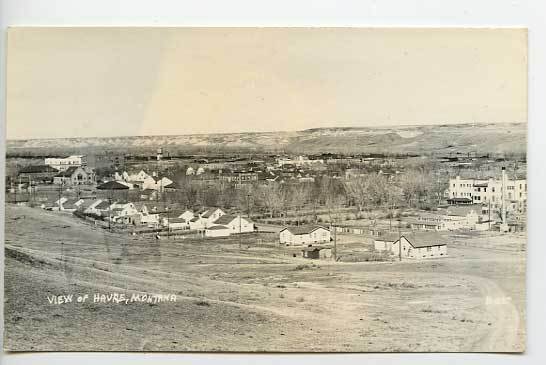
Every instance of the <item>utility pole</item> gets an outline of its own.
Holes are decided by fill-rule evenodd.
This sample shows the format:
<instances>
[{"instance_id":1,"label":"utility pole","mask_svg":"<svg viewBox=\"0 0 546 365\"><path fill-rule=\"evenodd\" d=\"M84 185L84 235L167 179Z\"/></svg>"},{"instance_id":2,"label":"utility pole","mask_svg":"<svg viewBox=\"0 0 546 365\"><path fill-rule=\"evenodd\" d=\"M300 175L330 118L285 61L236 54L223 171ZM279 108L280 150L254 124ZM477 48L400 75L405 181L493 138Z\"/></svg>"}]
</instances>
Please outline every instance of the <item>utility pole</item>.
<instances>
[{"instance_id":1,"label":"utility pole","mask_svg":"<svg viewBox=\"0 0 546 365\"><path fill-rule=\"evenodd\" d=\"M333 253L334 262L337 262L337 232L335 224L335 222L331 222L330 227L330 231L332 235L333 233L333 240L334 244Z\"/></svg>"},{"instance_id":2,"label":"utility pole","mask_svg":"<svg viewBox=\"0 0 546 365\"><path fill-rule=\"evenodd\" d=\"M242 247L242 239L241 235L242 225L242 212L240 212L239 217L239 249L243 248Z\"/></svg>"},{"instance_id":3,"label":"utility pole","mask_svg":"<svg viewBox=\"0 0 546 365\"><path fill-rule=\"evenodd\" d=\"M59 189L58 194L59 192L58 199L58 210L61 211L61 206L62 190L63 180L61 180L61 183L59 185Z\"/></svg>"},{"instance_id":4,"label":"utility pole","mask_svg":"<svg viewBox=\"0 0 546 365\"><path fill-rule=\"evenodd\" d=\"M108 207L108 213L109 211L108 218L108 228L110 232L111 230L111 218L112 220L111 213L111 199L112 201L111 197L108 197L109 206Z\"/></svg>"},{"instance_id":5,"label":"utility pole","mask_svg":"<svg viewBox=\"0 0 546 365\"><path fill-rule=\"evenodd\" d=\"M399 240L398 238L399 248L399 261L402 261L402 244L401 237L402 239L401 230L401 214L400 212L398 219L398 232Z\"/></svg>"},{"instance_id":6,"label":"utility pole","mask_svg":"<svg viewBox=\"0 0 546 365\"><path fill-rule=\"evenodd\" d=\"M489 230L491 230L491 201L489 198L488 203L488 220Z\"/></svg>"},{"instance_id":7,"label":"utility pole","mask_svg":"<svg viewBox=\"0 0 546 365\"><path fill-rule=\"evenodd\" d=\"M246 197L247 197L247 216L249 219L250 221L250 206L249 201L250 203L250 198L251 194L249 192Z\"/></svg>"}]
</instances>

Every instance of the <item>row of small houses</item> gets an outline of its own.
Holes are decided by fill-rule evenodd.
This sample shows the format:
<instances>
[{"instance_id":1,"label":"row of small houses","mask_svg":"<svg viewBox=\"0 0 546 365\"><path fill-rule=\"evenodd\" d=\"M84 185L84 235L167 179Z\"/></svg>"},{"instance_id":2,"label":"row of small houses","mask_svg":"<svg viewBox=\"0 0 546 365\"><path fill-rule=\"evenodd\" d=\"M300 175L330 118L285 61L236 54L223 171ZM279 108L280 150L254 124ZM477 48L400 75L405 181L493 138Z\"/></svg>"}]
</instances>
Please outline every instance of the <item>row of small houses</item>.
<instances>
[{"instance_id":1,"label":"row of small houses","mask_svg":"<svg viewBox=\"0 0 546 365\"><path fill-rule=\"evenodd\" d=\"M135 226L144 225L151 228L163 227L173 231L178 230L190 230L203 232L206 237L225 237L235 233L245 233L254 232L254 223L239 215L232 215L219 208L209 208L196 212L189 210L168 210L160 212L155 209L148 209L147 204L121 201L111 202L105 199L68 199L63 197L48 209L72 212L77 211L116 223Z\"/></svg>"},{"instance_id":2,"label":"row of small houses","mask_svg":"<svg viewBox=\"0 0 546 365\"><path fill-rule=\"evenodd\" d=\"M232 234L255 232L255 225L250 220L239 215L232 215L219 208L209 208L196 212L188 210L174 210L159 212L153 209L149 211L146 204L120 201L112 202L101 199L70 199L63 197L52 206L47 208L70 212L77 211L117 223L137 225L146 225L150 227L166 227L170 230L185 230L200 231L207 237L226 237ZM435 232L413 232L400 235L388 233L374 237L375 249L379 251L387 251L395 255L402 254L403 258L427 258L447 256L447 247L441 236ZM331 232L328 228L317 225L311 226L285 227L279 231L279 243L289 246L304 246L303 256L309 258L326 258L331 256L331 247L326 245L332 241ZM402 241L401 253L399 246Z\"/></svg>"}]
</instances>

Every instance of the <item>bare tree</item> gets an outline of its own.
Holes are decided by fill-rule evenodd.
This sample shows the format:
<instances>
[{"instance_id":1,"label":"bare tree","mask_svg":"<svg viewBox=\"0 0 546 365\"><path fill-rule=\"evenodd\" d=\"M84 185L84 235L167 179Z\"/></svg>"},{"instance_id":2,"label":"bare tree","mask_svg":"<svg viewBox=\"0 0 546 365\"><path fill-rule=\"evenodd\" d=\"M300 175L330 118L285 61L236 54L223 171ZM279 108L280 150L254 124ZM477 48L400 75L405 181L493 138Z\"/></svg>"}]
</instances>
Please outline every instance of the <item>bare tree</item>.
<instances>
[{"instance_id":1,"label":"bare tree","mask_svg":"<svg viewBox=\"0 0 546 365\"><path fill-rule=\"evenodd\" d=\"M289 195L292 207L294 208L296 214L297 224L299 225L300 222L301 212L304 206L307 201L309 194L307 184L296 184L291 187Z\"/></svg>"},{"instance_id":2,"label":"bare tree","mask_svg":"<svg viewBox=\"0 0 546 365\"><path fill-rule=\"evenodd\" d=\"M283 196L282 192L281 187L278 183L274 182L265 185L260 186L257 191L260 201L269 212L270 214L270 218L274 217L275 213L282 209L283 205Z\"/></svg>"}]
</instances>

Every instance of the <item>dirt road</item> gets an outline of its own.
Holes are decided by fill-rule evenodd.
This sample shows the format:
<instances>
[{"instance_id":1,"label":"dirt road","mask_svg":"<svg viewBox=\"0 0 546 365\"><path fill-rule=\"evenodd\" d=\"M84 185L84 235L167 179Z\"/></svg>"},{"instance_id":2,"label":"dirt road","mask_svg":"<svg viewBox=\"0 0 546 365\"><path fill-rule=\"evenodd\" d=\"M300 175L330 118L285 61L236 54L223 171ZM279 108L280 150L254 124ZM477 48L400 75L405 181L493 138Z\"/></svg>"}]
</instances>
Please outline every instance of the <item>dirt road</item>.
<instances>
[{"instance_id":1,"label":"dirt road","mask_svg":"<svg viewBox=\"0 0 546 365\"><path fill-rule=\"evenodd\" d=\"M74 218L29 208L9 206L6 212L6 347L13 350L52 350L261 351L521 351L524 346L524 255L455 246L447 259L396 263L316 263L294 257L276 244L253 245L253 237L245 238L243 249L239 249L237 240L186 240L156 241L115 234L82 223ZM177 294L177 301L173 303L115 305L94 303L53 305L47 301L47 295L98 292Z\"/></svg>"}]
</instances>

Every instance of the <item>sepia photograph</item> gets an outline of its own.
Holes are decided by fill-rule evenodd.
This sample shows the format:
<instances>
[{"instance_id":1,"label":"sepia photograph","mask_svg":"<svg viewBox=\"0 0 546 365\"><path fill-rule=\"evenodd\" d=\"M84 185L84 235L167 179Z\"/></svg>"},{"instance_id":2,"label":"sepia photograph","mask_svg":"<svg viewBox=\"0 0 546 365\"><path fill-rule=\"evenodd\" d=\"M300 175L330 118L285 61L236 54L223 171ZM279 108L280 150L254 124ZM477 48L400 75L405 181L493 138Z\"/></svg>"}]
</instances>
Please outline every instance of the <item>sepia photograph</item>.
<instances>
[{"instance_id":1,"label":"sepia photograph","mask_svg":"<svg viewBox=\"0 0 546 365\"><path fill-rule=\"evenodd\" d=\"M403 28L55 27L12 27L7 31L4 281L4 350L9 352L68 351L309 353L487 352L522 353L526 348L527 159L527 30L523 28Z\"/></svg>"}]
</instances>

